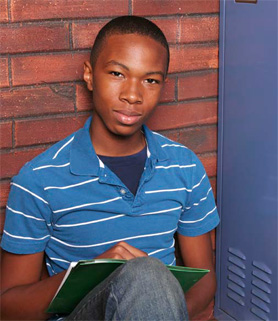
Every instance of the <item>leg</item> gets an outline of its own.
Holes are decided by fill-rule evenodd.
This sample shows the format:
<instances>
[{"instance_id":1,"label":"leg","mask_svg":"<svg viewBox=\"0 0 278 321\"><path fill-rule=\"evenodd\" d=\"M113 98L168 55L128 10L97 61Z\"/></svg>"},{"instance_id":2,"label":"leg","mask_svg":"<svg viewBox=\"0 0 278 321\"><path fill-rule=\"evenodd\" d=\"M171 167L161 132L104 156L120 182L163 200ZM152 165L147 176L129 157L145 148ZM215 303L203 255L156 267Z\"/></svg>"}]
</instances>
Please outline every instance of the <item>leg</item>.
<instances>
[{"instance_id":1,"label":"leg","mask_svg":"<svg viewBox=\"0 0 278 321\"><path fill-rule=\"evenodd\" d=\"M129 261L114 272L108 278L92 291L83 299L72 313L68 316L67 320L140 320L144 321L151 320L188 320L186 306L183 292L178 282L164 265L159 260L148 257L146 258L137 258Z\"/></svg>"}]
</instances>

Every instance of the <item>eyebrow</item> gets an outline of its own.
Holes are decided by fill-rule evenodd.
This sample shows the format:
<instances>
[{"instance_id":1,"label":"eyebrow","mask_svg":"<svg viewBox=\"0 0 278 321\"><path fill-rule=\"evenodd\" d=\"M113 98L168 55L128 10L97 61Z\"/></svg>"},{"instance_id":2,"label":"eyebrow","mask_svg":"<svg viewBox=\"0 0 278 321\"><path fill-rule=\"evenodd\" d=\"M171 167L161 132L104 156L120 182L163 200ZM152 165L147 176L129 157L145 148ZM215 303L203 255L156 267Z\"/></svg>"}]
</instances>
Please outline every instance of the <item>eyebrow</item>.
<instances>
[{"instance_id":1,"label":"eyebrow","mask_svg":"<svg viewBox=\"0 0 278 321\"><path fill-rule=\"evenodd\" d=\"M121 63L114 60L109 60L111 61L107 62L106 66L111 65L109 64L113 65L117 65L120 66L126 70L129 71L130 69L125 65ZM161 71L150 71L152 72L147 72L146 75L147 76L158 74L162 76L164 78L165 78L165 74Z\"/></svg>"}]
</instances>

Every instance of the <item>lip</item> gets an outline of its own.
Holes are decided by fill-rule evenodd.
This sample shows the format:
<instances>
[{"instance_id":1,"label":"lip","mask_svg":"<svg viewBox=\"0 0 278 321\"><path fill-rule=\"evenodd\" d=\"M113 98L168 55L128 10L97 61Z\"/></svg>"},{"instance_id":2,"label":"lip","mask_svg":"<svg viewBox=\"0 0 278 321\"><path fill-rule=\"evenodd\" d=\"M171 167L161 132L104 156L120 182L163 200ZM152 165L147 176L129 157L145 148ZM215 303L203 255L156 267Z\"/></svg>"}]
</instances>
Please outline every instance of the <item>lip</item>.
<instances>
[{"instance_id":1,"label":"lip","mask_svg":"<svg viewBox=\"0 0 278 321\"><path fill-rule=\"evenodd\" d=\"M113 112L116 118L121 124L126 125L132 125L138 122L140 119L142 115L141 113L135 111L123 110L114 110Z\"/></svg>"}]
</instances>

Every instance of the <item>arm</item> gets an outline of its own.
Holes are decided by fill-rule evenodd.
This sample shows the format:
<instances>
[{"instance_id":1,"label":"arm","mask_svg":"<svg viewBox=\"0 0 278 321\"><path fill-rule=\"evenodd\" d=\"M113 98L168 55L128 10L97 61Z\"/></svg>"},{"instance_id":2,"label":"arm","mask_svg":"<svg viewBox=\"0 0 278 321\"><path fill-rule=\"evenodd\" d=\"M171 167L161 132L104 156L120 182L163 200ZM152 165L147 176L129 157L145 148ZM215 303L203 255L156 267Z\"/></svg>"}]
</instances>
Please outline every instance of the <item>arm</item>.
<instances>
[{"instance_id":1,"label":"arm","mask_svg":"<svg viewBox=\"0 0 278 321\"><path fill-rule=\"evenodd\" d=\"M2 250L1 275L1 320L21 320L25 319L30 320L45 320L50 316L43 311L45 311L57 290L64 276L65 272L62 272L52 277L47 277L41 280L41 275L43 263L44 253L42 252L34 254L23 255L13 254Z\"/></svg>"},{"instance_id":2,"label":"arm","mask_svg":"<svg viewBox=\"0 0 278 321\"><path fill-rule=\"evenodd\" d=\"M45 320L51 316L44 312L47 308L58 288L65 274L65 271L51 277L46 277L42 273L44 262L44 252L33 254L23 255L13 254L2 250L1 277L1 320ZM98 258L131 259L140 256L147 256L147 254L135 248L124 242L120 242L98 257Z\"/></svg>"},{"instance_id":3,"label":"arm","mask_svg":"<svg viewBox=\"0 0 278 321\"><path fill-rule=\"evenodd\" d=\"M216 289L216 278L214 270L213 259L212 247L211 243L210 232L202 235L194 237L188 237L178 234L178 239L181 253L183 261L185 266L198 268L209 269L211 272L206 275L189 290L185 295L186 299L189 316L190 320L194 320L194 317L199 313L206 308L213 299Z\"/></svg>"}]
</instances>

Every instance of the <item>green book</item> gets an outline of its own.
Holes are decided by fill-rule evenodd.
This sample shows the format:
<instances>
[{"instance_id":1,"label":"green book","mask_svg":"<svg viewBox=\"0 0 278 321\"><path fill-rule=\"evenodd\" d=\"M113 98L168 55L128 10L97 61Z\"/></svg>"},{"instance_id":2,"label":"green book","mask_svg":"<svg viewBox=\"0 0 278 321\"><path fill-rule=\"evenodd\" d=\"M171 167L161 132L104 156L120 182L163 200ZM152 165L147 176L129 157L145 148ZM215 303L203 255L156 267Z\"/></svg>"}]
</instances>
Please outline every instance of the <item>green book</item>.
<instances>
[{"instance_id":1,"label":"green book","mask_svg":"<svg viewBox=\"0 0 278 321\"><path fill-rule=\"evenodd\" d=\"M125 260L105 259L95 259L91 260L87 260L71 263L63 280L48 308L46 312L51 313L69 314L81 300L87 294L96 286L112 273L117 267L126 262ZM177 279L185 292L206 274L210 271L209 270L167 265L169 269Z\"/></svg>"}]
</instances>

